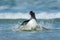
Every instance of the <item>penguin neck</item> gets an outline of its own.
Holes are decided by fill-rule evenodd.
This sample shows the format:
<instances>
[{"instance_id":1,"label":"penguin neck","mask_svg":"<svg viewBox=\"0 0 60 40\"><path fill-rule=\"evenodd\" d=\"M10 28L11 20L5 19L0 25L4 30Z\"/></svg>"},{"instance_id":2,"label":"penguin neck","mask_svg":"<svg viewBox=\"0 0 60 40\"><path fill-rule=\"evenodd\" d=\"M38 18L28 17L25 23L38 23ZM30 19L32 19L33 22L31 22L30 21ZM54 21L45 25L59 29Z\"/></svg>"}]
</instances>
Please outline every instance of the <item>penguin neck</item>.
<instances>
[{"instance_id":1,"label":"penguin neck","mask_svg":"<svg viewBox=\"0 0 60 40\"><path fill-rule=\"evenodd\" d=\"M35 19L36 21L36 19L35 15L32 16L31 14L31 19Z\"/></svg>"}]
</instances>

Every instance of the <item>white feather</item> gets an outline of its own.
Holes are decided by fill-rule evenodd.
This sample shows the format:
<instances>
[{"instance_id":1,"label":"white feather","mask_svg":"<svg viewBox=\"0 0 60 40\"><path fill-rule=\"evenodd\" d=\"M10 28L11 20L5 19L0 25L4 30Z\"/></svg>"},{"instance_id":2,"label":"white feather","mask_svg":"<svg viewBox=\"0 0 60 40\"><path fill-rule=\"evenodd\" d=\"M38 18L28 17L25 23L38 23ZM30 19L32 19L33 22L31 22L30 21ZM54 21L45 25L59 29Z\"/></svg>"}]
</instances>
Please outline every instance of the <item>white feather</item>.
<instances>
[{"instance_id":1,"label":"white feather","mask_svg":"<svg viewBox=\"0 0 60 40\"><path fill-rule=\"evenodd\" d=\"M37 27L37 23L35 19L31 19L27 24L20 27L21 30L31 30Z\"/></svg>"},{"instance_id":2,"label":"white feather","mask_svg":"<svg viewBox=\"0 0 60 40\"><path fill-rule=\"evenodd\" d=\"M37 26L37 23L35 19L30 20L27 24L27 25L29 28L33 28Z\"/></svg>"}]
</instances>

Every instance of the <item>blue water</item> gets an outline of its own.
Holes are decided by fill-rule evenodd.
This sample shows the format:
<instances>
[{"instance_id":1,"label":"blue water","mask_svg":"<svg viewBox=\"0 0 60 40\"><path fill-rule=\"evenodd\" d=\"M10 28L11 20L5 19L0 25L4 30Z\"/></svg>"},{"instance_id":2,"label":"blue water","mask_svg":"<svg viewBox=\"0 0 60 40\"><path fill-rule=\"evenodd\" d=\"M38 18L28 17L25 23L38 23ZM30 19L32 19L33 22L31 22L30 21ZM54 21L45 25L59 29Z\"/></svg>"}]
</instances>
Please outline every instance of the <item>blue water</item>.
<instances>
[{"instance_id":1,"label":"blue water","mask_svg":"<svg viewBox=\"0 0 60 40\"><path fill-rule=\"evenodd\" d=\"M38 12L42 11L51 12L59 12L60 10L60 0L5 0L7 1L3 0L0 0L0 12L15 12L13 13L20 12L24 12L24 13L29 11L32 10Z\"/></svg>"},{"instance_id":2,"label":"blue water","mask_svg":"<svg viewBox=\"0 0 60 40\"><path fill-rule=\"evenodd\" d=\"M60 0L0 0L0 40L60 40L60 19L59 18L60 18ZM18 31L16 32L16 31L13 31L15 28L19 27L20 25L25 19L16 19L16 18L20 18L21 17L22 18L22 17L25 18L26 17L26 15L28 16L27 18L29 18L29 16L26 14L27 12L31 11L31 10L35 12L38 18L39 18L38 23L40 26L46 27L46 28L49 28L50 30L42 30L42 31ZM53 19L53 18L58 18L58 19ZM42 19L40 19L41 17ZM43 13L40 13L43 12ZM45 12L47 12L45 13ZM40 14L38 15L38 14ZM22 14L22 15L21 15ZM25 16L24 15L25 15ZM23 16L24 16L24 17ZM51 19L52 18L52 19ZM45 20L46 19L46 20Z\"/></svg>"},{"instance_id":3,"label":"blue water","mask_svg":"<svg viewBox=\"0 0 60 40\"><path fill-rule=\"evenodd\" d=\"M21 26L19 25L26 19L0 19L0 40L60 40L60 29L54 29L56 28L60 28L60 20L59 22L55 19L53 22L51 18L51 20L46 20L48 19L44 20L43 19L41 20L42 19L37 20L38 22L38 24L42 25L47 28L49 27L50 28L55 28L53 29L48 30L34 31L14 31L13 32L14 28Z\"/></svg>"},{"instance_id":4,"label":"blue water","mask_svg":"<svg viewBox=\"0 0 60 40\"><path fill-rule=\"evenodd\" d=\"M44 31L36 31L28 32L24 31L26 32L23 31L19 32L7 31L0 31L0 40L60 40L60 36L59 33L60 35L60 30L46 30Z\"/></svg>"}]
</instances>

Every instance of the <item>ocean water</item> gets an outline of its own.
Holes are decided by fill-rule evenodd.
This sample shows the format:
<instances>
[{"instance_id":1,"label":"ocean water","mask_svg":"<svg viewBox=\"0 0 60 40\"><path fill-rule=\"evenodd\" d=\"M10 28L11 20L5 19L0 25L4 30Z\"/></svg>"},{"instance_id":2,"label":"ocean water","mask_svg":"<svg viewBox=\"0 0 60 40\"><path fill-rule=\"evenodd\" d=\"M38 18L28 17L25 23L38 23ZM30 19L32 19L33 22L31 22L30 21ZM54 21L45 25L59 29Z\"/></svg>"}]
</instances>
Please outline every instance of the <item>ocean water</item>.
<instances>
[{"instance_id":1,"label":"ocean water","mask_svg":"<svg viewBox=\"0 0 60 40\"><path fill-rule=\"evenodd\" d=\"M60 40L60 0L0 0L0 40ZM15 29L16 29L21 26L19 25L25 20L30 18L29 13L31 10L35 12L37 20L38 25L42 26L49 29L50 30L33 31L15 31Z\"/></svg>"},{"instance_id":2,"label":"ocean water","mask_svg":"<svg viewBox=\"0 0 60 40\"><path fill-rule=\"evenodd\" d=\"M36 31L13 31L15 27L16 28L19 27L21 23L25 20L27 19L0 19L0 40L60 40L60 19L59 18L57 19L38 19L37 21L39 25L47 28L50 28L50 30L46 30Z\"/></svg>"}]
</instances>

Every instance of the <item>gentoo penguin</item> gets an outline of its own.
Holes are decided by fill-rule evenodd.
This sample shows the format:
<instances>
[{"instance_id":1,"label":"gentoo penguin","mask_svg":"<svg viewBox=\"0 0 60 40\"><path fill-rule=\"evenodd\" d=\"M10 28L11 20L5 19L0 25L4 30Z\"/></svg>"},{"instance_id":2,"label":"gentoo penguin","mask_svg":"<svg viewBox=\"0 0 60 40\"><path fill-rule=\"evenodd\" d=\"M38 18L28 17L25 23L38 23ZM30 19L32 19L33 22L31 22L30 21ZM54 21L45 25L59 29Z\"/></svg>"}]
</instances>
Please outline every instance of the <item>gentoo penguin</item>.
<instances>
[{"instance_id":1,"label":"gentoo penguin","mask_svg":"<svg viewBox=\"0 0 60 40\"><path fill-rule=\"evenodd\" d=\"M36 30L38 27L37 20L35 16L35 13L33 11L29 11L31 12L29 13L31 17L29 20L24 21L21 25L19 29L22 30Z\"/></svg>"}]
</instances>

